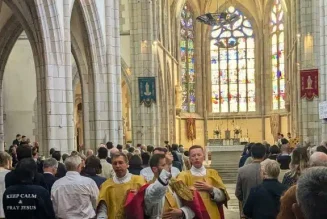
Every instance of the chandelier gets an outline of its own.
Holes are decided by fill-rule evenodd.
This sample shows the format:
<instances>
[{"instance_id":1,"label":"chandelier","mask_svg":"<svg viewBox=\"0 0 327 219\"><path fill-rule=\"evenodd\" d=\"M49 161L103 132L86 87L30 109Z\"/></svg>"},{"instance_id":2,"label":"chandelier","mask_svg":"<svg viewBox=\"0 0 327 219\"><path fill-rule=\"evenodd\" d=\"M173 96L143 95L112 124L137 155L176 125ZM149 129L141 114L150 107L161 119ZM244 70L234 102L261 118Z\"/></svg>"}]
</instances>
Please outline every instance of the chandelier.
<instances>
[{"instance_id":1,"label":"chandelier","mask_svg":"<svg viewBox=\"0 0 327 219\"><path fill-rule=\"evenodd\" d=\"M226 12L224 12L218 13L219 9L219 0L215 0L217 1L217 12L215 13L206 13L197 17L196 20L210 26L220 26L231 25L235 23L236 21L240 19L240 16L236 14L229 14ZM213 0L210 0L210 4L211 6L211 1Z\"/></svg>"},{"instance_id":2,"label":"chandelier","mask_svg":"<svg viewBox=\"0 0 327 219\"><path fill-rule=\"evenodd\" d=\"M240 19L240 16L236 14L229 14L225 12L221 12L223 13L208 13L201 15L196 18L197 20L198 21L203 23L207 25L214 26L220 26L231 25L235 23L236 21Z\"/></svg>"},{"instance_id":3,"label":"chandelier","mask_svg":"<svg viewBox=\"0 0 327 219\"><path fill-rule=\"evenodd\" d=\"M235 39L231 38L229 39L217 39L217 41L214 45L220 48L231 48L235 47L240 43Z\"/></svg>"}]
</instances>

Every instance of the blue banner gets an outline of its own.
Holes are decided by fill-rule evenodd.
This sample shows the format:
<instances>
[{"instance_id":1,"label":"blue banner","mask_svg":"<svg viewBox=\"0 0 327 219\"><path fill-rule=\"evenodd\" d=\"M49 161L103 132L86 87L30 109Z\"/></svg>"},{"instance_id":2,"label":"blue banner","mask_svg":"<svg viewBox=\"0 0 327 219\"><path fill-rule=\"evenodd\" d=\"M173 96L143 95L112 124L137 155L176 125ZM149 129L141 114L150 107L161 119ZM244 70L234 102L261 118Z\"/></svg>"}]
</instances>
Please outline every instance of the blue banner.
<instances>
[{"instance_id":1,"label":"blue banner","mask_svg":"<svg viewBox=\"0 0 327 219\"><path fill-rule=\"evenodd\" d=\"M138 80L139 88L139 92L140 104L143 104L147 107L151 107L152 103L156 103L156 90L155 77L139 77Z\"/></svg>"}]
</instances>

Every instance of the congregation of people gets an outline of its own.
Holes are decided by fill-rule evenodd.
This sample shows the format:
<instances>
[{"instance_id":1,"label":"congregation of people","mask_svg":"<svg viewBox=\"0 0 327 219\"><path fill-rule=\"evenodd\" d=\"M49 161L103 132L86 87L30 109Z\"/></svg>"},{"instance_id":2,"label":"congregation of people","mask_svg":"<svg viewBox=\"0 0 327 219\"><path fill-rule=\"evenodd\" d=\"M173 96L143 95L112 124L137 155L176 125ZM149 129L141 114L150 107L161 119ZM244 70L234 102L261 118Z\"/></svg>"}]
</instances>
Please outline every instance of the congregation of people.
<instances>
[{"instance_id":1,"label":"congregation of people","mask_svg":"<svg viewBox=\"0 0 327 219\"><path fill-rule=\"evenodd\" d=\"M289 141L280 134L278 134L278 140L275 145L270 146L267 142L259 143L251 143L246 146L239 162L239 167L235 195L239 201L240 205L240 218L265 219L322 219L327 218L327 214L325 210L327 194L327 142L323 141L319 146L312 145L308 142L292 146Z\"/></svg>"},{"instance_id":2,"label":"congregation of people","mask_svg":"<svg viewBox=\"0 0 327 219\"><path fill-rule=\"evenodd\" d=\"M17 218L54 219L108 219L125 218L141 219L145 218L156 219L181 218L190 219L194 218L207 219L226 219L223 206L228 207L227 203L230 199L223 181L217 171L204 166L205 154L204 149L197 145L192 146L186 151L182 145L174 144L154 147L138 144L134 147L128 144L115 146L110 142L99 145L95 152L90 149L84 152L73 151L69 154L63 154L55 148L50 149L48 158L42 160L39 156L39 148L37 144L32 144L25 136L17 135L12 145L7 152L0 152L0 192L2 196L0 207L0 218L13 219ZM268 142L247 144L240 159L235 194L240 203L240 218L255 219L322 219L327 218L327 214L324 209L327 196L326 184L327 180L327 142L323 142L318 146L311 146L310 144L291 146L288 139L279 136L276 145L269 146Z\"/></svg>"},{"instance_id":3,"label":"congregation of people","mask_svg":"<svg viewBox=\"0 0 327 219\"><path fill-rule=\"evenodd\" d=\"M175 144L155 147L138 144L134 147L128 144L124 146L120 145L115 146L110 142L98 146L97 151L89 150L82 152L73 151L69 154L63 154L55 148L51 148L47 159L40 159L38 145L24 142L21 134L17 136L8 152L0 152L0 191L2 196L0 208L0 218L15 219L19 218L48 219L87 219L150 218L155 219L162 218L166 219L171 218L211 218L224 219L223 205L227 205L229 198L224 184L217 171L204 167L205 154L202 147L196 145L191 147L185 152L183 146Z\"/></svg>"}]
</instances>

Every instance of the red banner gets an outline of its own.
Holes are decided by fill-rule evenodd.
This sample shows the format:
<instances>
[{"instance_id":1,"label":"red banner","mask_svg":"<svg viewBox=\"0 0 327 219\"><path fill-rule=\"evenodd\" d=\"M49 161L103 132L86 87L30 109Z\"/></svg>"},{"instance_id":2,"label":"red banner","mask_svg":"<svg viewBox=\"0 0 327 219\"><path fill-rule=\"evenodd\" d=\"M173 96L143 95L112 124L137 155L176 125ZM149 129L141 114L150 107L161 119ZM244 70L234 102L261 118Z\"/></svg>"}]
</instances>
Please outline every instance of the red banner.
<instances>
[{"instance_id":1,"label":"red banner","mask_svg":"<svg viewBox=\"0 0 327 219\"><path fill-rule=\"evenodd\" d=\"M187 136L188 140L194 141L192 140L196 139L196 133L195 118L188 118L186 121L186 128Z\"/></svg>"},{"instance_id":2,"label":"red banner","mask_svg":"<svg viewBox=\"0 0 327 219\"><path fill-rule=\"evenodd\" d=\"M301 98L305 98L308 100L313 100L314 98L319 96L319 88L318 73L319 73L318 69L312 69L308 70L302 70L300 71L301 81Z\"/></svg>"}]
</instances>

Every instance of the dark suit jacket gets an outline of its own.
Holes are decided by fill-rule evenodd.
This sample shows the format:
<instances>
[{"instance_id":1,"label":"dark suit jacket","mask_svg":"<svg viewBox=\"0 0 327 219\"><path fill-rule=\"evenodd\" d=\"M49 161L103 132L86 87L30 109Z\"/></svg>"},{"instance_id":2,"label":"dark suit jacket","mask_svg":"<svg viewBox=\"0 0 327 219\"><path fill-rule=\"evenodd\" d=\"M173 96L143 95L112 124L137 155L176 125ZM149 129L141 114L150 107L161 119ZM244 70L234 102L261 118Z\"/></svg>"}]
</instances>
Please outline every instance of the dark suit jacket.
<instances>
[{"instance_id":1,"label":"dark suit jacket","mask_svg":"<svg viewBox=\"0 0 327 219\"><path fill-rule=\"evenodd\" d=\"M140 175L141 170L143 169L141 165L140 167L129 167L128 169L131 174L136 175Z\"/></svg>"},{"instance_id":2,"label":"dark suit jacket","mask_svg":"<svg viewBox=\"0 0 327 219\"><path fill-rule=\"evenodd\" d=\"M67 172L64 164L59 162L58 164L57 175L56 173L55 177L60 178L64 177L66 175L66 171Z\"/></svg>"},{"instance_id":3,"label":"dark suit jacket","mask_svg":"<svg viewBox=\"0 0 327 219\"><path fill-rule=\"evenodd\" d=\"M258 185L258 186L251 189L250 194L247 200L243 209L243 213L248 217L254 219L276 219L279 212L280 206L280 198L286 189L287 191L287 186L283 185L284 184L279 183L277 179L265 179L262 184Z\"/></svg>"},{"instance_id":4,"label":"dark suit jacket","mask_svg":"<svg viewBox=\"0 0 327 219\"><path fill-rule=\"evenodd\" d=\"M15 145L19 146L20 144L20 142L16 139L13 141L13 145Z\"/></svg>"},{"instance_id":5,"label":"dark suit jacket","mask_svg":"<svg viewBox=\"0 0 327 219\"><path fill-rule=\"evenodd\" d=\"M20 182L14 171L10 171L12 172L7 173L5 177L5 187L8 188L10 186L16 185L20 184ZM33 181L33 185L37 185L41 186L47 190L48 190L48 188L43 175L39 173L36 173L36 174Z\"/></svg>"},{"instance_id":6,"label":"dark suit jacket","mask_svg":"<svg viewBox=\"0 0 327 219\"><path fill-rule=\"evenodd\" d=\"M51 194L51 189L54 183L58 178L57 178L53 175L49 173L45 173L43 174L45 181L46 185L47 183L49 193Z\"/></svg>"}]
</instances>

